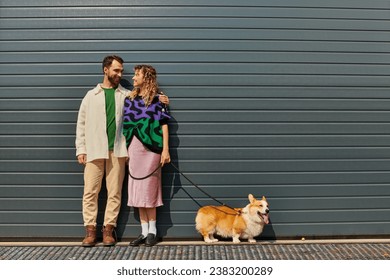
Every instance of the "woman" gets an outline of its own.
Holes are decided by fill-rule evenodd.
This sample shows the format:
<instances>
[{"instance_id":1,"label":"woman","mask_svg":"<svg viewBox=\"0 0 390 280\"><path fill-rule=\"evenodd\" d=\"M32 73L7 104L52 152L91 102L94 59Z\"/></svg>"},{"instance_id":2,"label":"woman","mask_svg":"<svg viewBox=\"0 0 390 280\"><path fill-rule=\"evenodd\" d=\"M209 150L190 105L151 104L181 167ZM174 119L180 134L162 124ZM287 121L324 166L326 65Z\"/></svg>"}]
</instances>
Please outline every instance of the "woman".
<instances>
[{"instance_id":1,"label":"woman","mask_svg":"<svg viewBox=\"0 0 390 280\"><path fill-rule=\"evenodd\" d=\"M124 134L127 142L129 161L128 206L138 208L142 231L138 238L132 241L129 246L138 246L143 243L147 246L152 246L157 243L156 212L156 207L162 206L161 169L163 165L170 162L169 146L168 141L168 127L167 123L170 118L165 106L159 100L159 91L156 71L151 65L136 65L134 69L135 73L133 78L133 83L134 89L125 101L124 110Z\"/></svg>"}]
</instances>

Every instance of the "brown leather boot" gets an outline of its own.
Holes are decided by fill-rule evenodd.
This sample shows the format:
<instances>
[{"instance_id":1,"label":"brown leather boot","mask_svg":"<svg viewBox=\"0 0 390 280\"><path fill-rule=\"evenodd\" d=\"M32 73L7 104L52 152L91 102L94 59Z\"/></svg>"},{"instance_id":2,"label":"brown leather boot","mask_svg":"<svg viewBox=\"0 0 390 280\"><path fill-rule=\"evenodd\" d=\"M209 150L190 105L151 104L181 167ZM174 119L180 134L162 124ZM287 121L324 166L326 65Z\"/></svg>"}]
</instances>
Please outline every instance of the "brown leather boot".
<instances>
[{"instance_id":1,"label":"brown leather boot","mask_svg":"<svg viewBox=\"0 0 390 280\"><path fill-rule=\"evenodd\" d=\"M96 227L92 225L88 225L87 227L86 225L86 235L83 241L82 242L82 246L85 247L91 247L95 246L96 242Z\"/></svg>"},{"instance_id":2,"label":"brown leather boot","mask_svg":"<svg viewBox=\"0 0 390 280\"><path fill-rule=\"evenodd\" d=\"M113 238L114 226L112 225L108 224L103 228L102 233L103 231L103 245L106 246L111 246L115 245L116 241L114 237Z\"/></svg>"}]
</instances>

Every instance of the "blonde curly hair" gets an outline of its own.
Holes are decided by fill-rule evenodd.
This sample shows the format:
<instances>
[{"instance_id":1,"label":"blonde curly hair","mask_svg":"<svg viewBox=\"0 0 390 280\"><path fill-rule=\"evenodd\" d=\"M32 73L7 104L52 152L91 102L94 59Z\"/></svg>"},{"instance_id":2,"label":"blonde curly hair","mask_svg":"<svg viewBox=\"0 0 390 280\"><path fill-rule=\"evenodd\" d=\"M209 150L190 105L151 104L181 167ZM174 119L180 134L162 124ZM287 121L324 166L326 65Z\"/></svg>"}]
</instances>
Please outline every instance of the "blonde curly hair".
<instances>
[{"instance_id":1,"label":"blonde curly hair","mask_svg":"<svg viewBox=\"0 0 390 280\"><path fill-rule=\"evenodd\" d=\"M159 93L159 89L157 81L157 73L154 67L153 67L149 65L140 64L142 65L137 65L134 67L134 71L142 71L144 78L143 91L146 95L142 97L146 106L150 105L154 97ZM130 92L129 97L133 101L135 97L140 94L140 88L135 88Z\"/></svg>"}]
</instances>

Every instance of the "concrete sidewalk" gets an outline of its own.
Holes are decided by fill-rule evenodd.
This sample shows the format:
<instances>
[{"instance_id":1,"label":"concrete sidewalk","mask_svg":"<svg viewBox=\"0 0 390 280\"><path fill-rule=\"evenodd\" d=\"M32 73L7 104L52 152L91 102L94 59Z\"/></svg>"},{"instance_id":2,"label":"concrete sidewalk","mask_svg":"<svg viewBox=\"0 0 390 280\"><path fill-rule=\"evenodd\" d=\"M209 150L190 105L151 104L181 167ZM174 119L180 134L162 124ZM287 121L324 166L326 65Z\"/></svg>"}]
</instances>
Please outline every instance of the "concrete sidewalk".
<instances>
[{"instance_id":1,"label":"concrete sidewalk","mask_svg":"<svg viewBox=\"0 0 390 280\"><path fill-rule=\"evenodd\" d=\"M245 242L234 244L230 242L220 242L210 245L200 241L162 242L153 247L129 247L127 242L119 242L115 247L105 247L100 244L91 248L80 247L80 242L34 242L30 243L20 242L0 242L0 260L390 260L390 239L370 239L358 240L352 239L350 240L325 240L293 241L289 240L267 241L261 241L254 244Z\"/></svg>"}]
</instances>

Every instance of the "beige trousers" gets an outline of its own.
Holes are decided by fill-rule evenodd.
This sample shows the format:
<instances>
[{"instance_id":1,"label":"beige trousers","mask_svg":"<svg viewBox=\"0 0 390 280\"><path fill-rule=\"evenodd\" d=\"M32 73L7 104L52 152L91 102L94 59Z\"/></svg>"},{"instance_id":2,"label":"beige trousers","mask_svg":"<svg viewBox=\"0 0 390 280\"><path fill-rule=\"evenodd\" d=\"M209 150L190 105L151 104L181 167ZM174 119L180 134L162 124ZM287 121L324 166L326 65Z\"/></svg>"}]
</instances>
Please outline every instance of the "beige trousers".
<instances>
[{"instance_id":1,"label":"beige trousers","mask_svg":"<svg viewBox=\"0 0 390 280\"><path fill-rule=\"evenodd\" d=\"M121 204L122 187L125 174L125 166L126 158L123 157L119 158L115 157L111 151L109 153L109 159L98 159L86 164L84 172L84 183L83 206L83 214L84 226L91 225L96 226L97 222L98 204L98 199L101 188L104 175L105 174L106 179L107 197L106 208L104 218L104 227L108 224L116 226L118 216Z\"/></svg>"}]
</instances>

